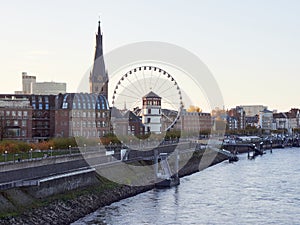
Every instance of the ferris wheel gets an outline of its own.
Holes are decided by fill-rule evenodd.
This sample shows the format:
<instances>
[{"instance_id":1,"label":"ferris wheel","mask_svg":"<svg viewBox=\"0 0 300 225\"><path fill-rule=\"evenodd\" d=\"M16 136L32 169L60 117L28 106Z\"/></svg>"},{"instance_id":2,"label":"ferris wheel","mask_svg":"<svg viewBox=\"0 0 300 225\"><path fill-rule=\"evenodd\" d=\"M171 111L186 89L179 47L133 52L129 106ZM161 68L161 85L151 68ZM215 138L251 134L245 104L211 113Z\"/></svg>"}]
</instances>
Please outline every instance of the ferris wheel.
<instances>
[{"instance_id":1,"label":"ferris wheel","mask_svg":"<svg viewBox=\"0 0 300 225\"><path fill-rule=\"evenodd\" d=\"M163 125L162 127L163 131L168 131L173 128L180 118L181 113L183 106L181 89L172 75L165 70L156 66L148 65L134 67L124 74L121 77L117 82L113 92L112 101L113 108L127 110L129 110L138 115L142 106L142 98L150 92L152 92L161 97L161 112Z\"/></svg>"}]
</instances>

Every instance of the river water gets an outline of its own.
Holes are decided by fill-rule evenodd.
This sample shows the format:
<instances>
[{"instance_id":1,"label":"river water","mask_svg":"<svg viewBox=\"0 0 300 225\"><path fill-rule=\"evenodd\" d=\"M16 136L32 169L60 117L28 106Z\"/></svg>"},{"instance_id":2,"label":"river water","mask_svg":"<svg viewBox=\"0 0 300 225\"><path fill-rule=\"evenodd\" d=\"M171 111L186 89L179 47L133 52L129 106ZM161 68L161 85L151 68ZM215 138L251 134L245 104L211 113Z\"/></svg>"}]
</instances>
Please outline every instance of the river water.
<instances>
[{"instance_id":1,"label":"river water","mask_svg":"<svg viewBox=\"0 0 300 225\"><path fill-rule=\"evenodd\" d=\"M275 149L271 155L269 151L264 156L259 156L254 160L248 160L246 155L240 155L240 161L232 164L225 162L209 168L201 172L182 178L179 186L168 189L160 190L152 190L99 209L95 212L77 221L72 225L91 224L121 225L138 224L159 224L164 225L168 224L172 225L179 224L235 224L300 224L300 148L287 148L285 149Z\"/></svg>"}]
</instances>

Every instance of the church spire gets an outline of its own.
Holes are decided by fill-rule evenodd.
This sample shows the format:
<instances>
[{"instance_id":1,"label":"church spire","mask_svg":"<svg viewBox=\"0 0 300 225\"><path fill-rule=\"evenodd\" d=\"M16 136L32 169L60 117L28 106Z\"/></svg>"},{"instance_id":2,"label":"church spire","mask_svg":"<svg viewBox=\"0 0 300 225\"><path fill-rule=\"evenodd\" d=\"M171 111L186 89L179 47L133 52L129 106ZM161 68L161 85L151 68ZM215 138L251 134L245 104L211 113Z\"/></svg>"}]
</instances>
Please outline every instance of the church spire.
<instances>
[{"instance_id":1,"label":"church spire","mask_svg":"<svg viewBox=\"0 0 300 225\"><path fill-rule=\"evenodd\" d=\"M101 22L99 18L98 25L98 35L101 34L101 28L100 24Z\"/></svg>"},{"instance_id":2,"label":"church spire","mask_svg":"<svg viewBox=\"0 0 300 225\"><path fill-rule=\"evenodd\" d=\"M101 32L100 19L98 22L98 31L96 35L96 43L95 58L94 57L95 61L97 58L102 56L103 54L103 36Z\"/></svg>"},{"instance_id":3,"label":"church spire","mask_svg":"<svg viewBox=\"0 0 300 225\"><path fill-rule=\"evenodd\" d=\"M101 32L100 19L98 22L98 29L96 35L96 44L94 60L93 68L90 75L90 92L92 93L96 93L104 95L107 99L108 95L108 78L105 66L103 55L103 36Z\"/></svg>"}]
</instances>

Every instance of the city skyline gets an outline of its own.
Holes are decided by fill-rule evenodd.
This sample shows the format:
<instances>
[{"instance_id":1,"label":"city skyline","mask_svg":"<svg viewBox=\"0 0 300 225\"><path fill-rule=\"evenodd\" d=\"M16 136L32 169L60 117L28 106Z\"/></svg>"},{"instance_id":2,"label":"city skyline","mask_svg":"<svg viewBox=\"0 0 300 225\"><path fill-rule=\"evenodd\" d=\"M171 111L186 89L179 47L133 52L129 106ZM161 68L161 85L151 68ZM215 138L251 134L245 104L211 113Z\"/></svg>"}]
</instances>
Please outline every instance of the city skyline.
<instances>
[{"instance_id":1,"label":"city skyline","mask_svg":"<svg viewBox=\"0 0 300 225\"><path fill-rule=\"evenodd\" d=\"M291 108L300 107L297 98L297 89L300 78L296 75L299 70L300 47L298 42L300 34L297 27L300 20L297 14L300 4L296 1L266 1L262 3L258 1L244 1L243 3L231 1L190 2L186 3L179 1L152 2L140 1L119 2L115 4L102 1L92 1L88 4L66 1L62 3L54 2L40 3L36 1L30 1L25 3L16 1L4 3L0 17L5 23L0 32L2 37L0 58L2 62L1 72L6 76L5 81L1 83L1 93L11 93L21 89L21 73L26 71L30 75L37 76L40 81L66 82L68 86L68 92L76 92L80 80L92 65L98 19L99 14L104 38L104 54L114 49L133 42L149 40L168 42L185 48L198 56L208 67L214 76L223 94L225 107L229 109L237 105L266 105L272 110L287 111Z\"/></svg>"}]
</instances>

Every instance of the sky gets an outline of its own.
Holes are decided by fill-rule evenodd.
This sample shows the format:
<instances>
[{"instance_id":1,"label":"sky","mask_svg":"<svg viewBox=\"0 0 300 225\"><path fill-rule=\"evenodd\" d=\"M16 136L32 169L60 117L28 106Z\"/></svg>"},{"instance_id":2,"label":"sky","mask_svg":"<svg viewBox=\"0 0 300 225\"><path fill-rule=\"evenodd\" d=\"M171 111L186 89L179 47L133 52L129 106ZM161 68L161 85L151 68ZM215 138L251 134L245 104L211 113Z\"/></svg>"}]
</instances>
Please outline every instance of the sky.
<instances>
[{"instance_id":1,"label":"sky","mask_svg":"<svg viewBox=\"0 0 300 225\"><path fill-rule=\"evenodd\" d=\"M230 108L239 105L259 104L268 106L272 110L286 111L293 107L300 107L298 93L300 82L300 13L300 1L286 0L191 0L187 1L169 0L129 0L121 1L114 0L64 1L21 1L1 1L0 18L1 23L0 34L0 71L2 79L0 86L0 93L13 93L17 90L21 90L21 73L26 71L30 75L36 75L38 82L46 81L67 82L67 92L75 92L82 77L89 69L93 62L95 43L95 34L100 16L102 30L104 37L104 54L127 44L143 41L162 41L180 46L195 54L210 70L217 82L223 95L225 108Z\"/></svg>"}]
</instances>

